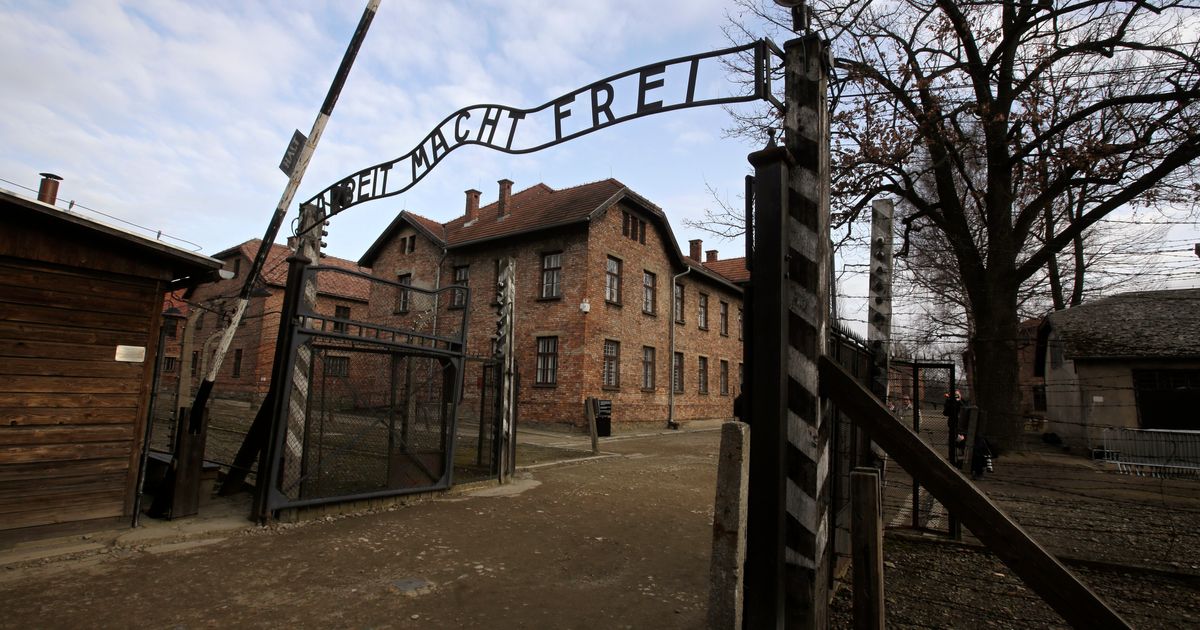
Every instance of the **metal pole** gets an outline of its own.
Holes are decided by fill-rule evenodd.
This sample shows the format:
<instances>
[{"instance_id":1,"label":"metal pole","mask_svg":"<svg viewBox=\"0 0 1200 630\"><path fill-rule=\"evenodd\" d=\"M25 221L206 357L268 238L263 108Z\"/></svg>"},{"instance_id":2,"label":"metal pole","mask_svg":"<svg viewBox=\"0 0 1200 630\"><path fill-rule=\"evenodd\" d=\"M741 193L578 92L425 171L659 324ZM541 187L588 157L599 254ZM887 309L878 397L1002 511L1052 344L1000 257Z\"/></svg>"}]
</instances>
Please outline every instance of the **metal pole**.
<instances>
[{"instance_id":1,"label":"metal pole","mask_svg":"<svg viewBox=\"0 0 1200 630\"><path fill-rule=\"evenodd\" d=\"M786 186L789 156L782 147L770 147L748 156L755 169L755 242L752 261L755 289L748 328L755 340L753 357L748 357L746 386L748 409L754 444L750 452L745 571L744 626L748 628L782 628L784 620L784 585L787 420L787 306L785 298L786 240L785 220Z\"/></svg>"},{"instance_id":2,"label":"metal pole","mask_svg":"<svg viewBox=\"0 0 1200 630\"><path fill-rule=\"evenodd\" d=\"M379 0L369 0L328 92L290 176L286 186L267 228L240 292L236 308L222 335L220 343L209 370L199 387L192 405L192 415L197 418L203 414L222 363L245 312L253 289L261 273L269 251L276 237L330 116L379 4Z\"/></svg>"},{"instance_id":3,"label":"metal pole","mask_svg":"<svg viewBox=\"0 0 1200 630\"><path fill-rule=\"evenodd\" d=\"M957 448L957 435L962 426L962 419L960 418L954 423L953 432L948 441L950 445L949 461L961 470L961 461L958 455ZM952 511L948 509L950 537L957 541L962 539L961 521L956 511ZM954 363L950 362L950 392L957 392L956 385L956 373ZM959 414L962 414L964 410L961 407L961 397L959 400L960 405Z\"/></svg>"},{"instance_id":4,"label":"metal pole","mask_svg":"<svg viewBox=\"0 0 1200 630\"><path fill-rule=\"evenodd\" d=\"M139 525L143 491L151 439L153 434L154 411L158 395L158 387L161 374L161 368L165 351L164 347L166 332L166 328L160 324L160 332L157 347L157 354L151 384L151 392L149 400L146 429L144 433L134 501L131 527L136 529ZM176 319L170 315L163 315L164 318Z\"/></svg>"},{"instance_id":5,"label":"metal pole","mask_svg":"<svg viewBox=\"0 0 1200 630\"><path fill-rule=\"evenodd\" d=\"M270 393L267 399L271 403L269 430L265 447L261 449L255 484L255 499L251 515L263 524L269 518L271 493L278 482L276 461L280 458L281 440L288 429L277 420L286 417L290 392L287 386L290 377L288 367L294 335L294 324L301 299L302 278L310 260L302 256L294 254L288 258L288 280L280 315L280 324L275 347Z\"/></svg>"},{"instance_id":6,"label":"metal pole","mask_svg":"<svg viewBox=\"0 0 1200 630\"><path fill-rule=\"evenodd\" d=\"M921 406L923 397L920 385L920 365L919 361L914 360L912 367L912 386L913 390L912 397L913 414L912 419L913 430L915 434L920 435ZM920 487L915 474L912 478L911 499L911 522L913 528L920 528Z\"/></svg>"}]
</instances>

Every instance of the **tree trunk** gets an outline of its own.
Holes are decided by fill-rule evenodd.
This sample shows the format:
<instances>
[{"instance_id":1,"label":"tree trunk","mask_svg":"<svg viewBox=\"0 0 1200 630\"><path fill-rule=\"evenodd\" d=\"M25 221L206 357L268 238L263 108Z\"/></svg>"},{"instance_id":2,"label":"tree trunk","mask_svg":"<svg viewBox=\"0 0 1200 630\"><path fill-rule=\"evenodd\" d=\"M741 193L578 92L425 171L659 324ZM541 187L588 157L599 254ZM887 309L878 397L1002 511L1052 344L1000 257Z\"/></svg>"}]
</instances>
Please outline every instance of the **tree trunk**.
<instances>
[{"instance_id":1,"label":"tree trunk","mask_svg":"<svg viewBox=\"0 0 1200 630\"><path fill-rule=\"evenodd\" d=\"M1047 273L1051 289L1051 295L1054 310L1062 310L1066 307L1060 270L1058 265L1057 254L1051 256L1047 262ZM1053 213L1051 204L1047 204L1044 214L1045 230L1045 241L1049 242L1055 235L1055 227Z\"/></svg>"},{"instance_id":2,"label":"tree trunk","mask_svg":"<svg viewBox=\"0 0 1200 630\"><path fill-rule=\"evenodd\" d=\"M1012 278L993 278L987 285L975 294L983 298L973 305L975 327L971 341L974 352L974 394L976 404L983 413L981 432L993 445L1003 450L1019 449L1024 420L1020 413L1019 369L1017 348L1018 332L1017 297L1019 283Z\"/></svg>"}]
</instances>

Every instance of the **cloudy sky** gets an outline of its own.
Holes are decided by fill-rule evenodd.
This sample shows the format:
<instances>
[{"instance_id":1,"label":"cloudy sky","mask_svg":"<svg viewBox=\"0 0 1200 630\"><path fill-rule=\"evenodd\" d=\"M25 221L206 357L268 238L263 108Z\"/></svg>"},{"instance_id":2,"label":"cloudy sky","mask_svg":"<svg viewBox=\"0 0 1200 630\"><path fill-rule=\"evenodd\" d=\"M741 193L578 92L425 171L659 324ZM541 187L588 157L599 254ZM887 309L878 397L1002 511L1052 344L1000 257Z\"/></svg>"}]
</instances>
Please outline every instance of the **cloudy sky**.
<instances>
[{"instance_id":1,"label":"cloudy sky","mask_svg":"<svg viewBox=\"0 0 1200 630\"><path fill-rule=\"evenodd\" d=\"M277 166L294 129L309 131L366 0L208 0L199 3L174 0L70 0L37 2L0 0L0 108L0 187L29 194L44 170L64 176L60 197L162 233L164 240L210 254L262 235L287 181ZM487 102L527 109L629 68L729 46L722 30L730 3L720 0L384 0L295 200L304 200L357 170L406 155L443 119L460 108ZM715 205L708 188L738 206L752 144L723 136L731 118L721 107L705 107L639 118L536 153L514 156L471 145L453 151L408 193L355 206L332 221L327 252L356 261L399 210L407 209L444 222L462 213L465 188L481 189L485 205L496 199L498 178L512 179L517 190L542 182L558 189L613 176L666 210L680 243L699 237L726 258L743 254L741 241L721 241L683 224ZM1198 284L1190 248L1197 230L1194 224L1171 228L1169 271L1138 284L1135 272L1123 289ZM864 297L867 285L850 249L838 293ZM708 96L735 92L739 88L719 72L703 74L697 91ZM840 310L855 328L863 327L863 301L843 298Z\"/></svg>"},{"instance_id":2,"label":"cloudy sky","mask_svg":"<svg viewBox=\"0 0 1200 630\"><path fill-rule=\"evenodd\" d=\"M0 105L7 114L0 120L0 187L37 186L39 171L50 171L65 177L59 196L186 241L209 254L262 234L287 180L277 166L294 129L308 133L366 1L205 2L84 0L40 3L0 1L0 85ZM563 0L383 1L296 198L301 201L356 170L406 154L446 115L477 102L532 108L602 77L649 63L728 46L721 29L727 4L718 0ZM718 106L642 118L533 154L514 156L471 145L453 152L416 187L402 195L357 206L334 220L327 241L330 254L356 260L401 208L444 221L462 213L464 189L483 190L483 204L495 200L497 179L512 178L518 191L541 181L557 189L613 176L666 210L681 242L702 237L724 257L741 255L741 242L719 242L682 225L713 204L706 183L737 204L752 145L722 137L729 116ZM710 76L703 90L732 92L738 88L722 76Z\"/></svg>"}]
</instances>

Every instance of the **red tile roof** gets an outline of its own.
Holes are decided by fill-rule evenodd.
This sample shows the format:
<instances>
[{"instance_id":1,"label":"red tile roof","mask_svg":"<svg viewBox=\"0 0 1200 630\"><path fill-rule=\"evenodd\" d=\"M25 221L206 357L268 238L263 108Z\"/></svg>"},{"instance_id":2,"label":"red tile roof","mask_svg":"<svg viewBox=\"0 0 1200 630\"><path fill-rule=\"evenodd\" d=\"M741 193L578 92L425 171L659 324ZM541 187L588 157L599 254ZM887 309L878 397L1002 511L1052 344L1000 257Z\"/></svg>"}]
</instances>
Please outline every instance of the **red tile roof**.
<instances>
[{"instance_id":1,"label":"red tile roof","mask_svg":"<svg viewBox=\"0 0 1200 630\"><path fill-rule=\"evenodd\" d=\"M717 262L715 268L684 256L679 249L664 212L617 180L611 178L557 190L542 183L512 194L509 199L507 214L499 217L499 201L493 202L478 209L474 220L470 221L463 215L443 224L406 210L401 212L368 249L358 263L364 265L371 265L395 232L407 223L435 238L440 245L451 248L571 224L585 222L622 199L632 202L650 214L663 230L668 250L680 265L689 265L717 282L734 283L748 279L749 275L744 266L744 258Z\"/></svg>"},{"instance_id":2,"label":"red tile roof","mask_svg":"<svg viewBox=\"0 0 1200 630\"><path fill-rule=\"evenodd\" d=\"M454 246L585 220L626 188L623 184L612 178L555 191L544 184L539 184L511 195L506 216L500 217L498 213L499 201L494 202L480 208L474 221L468 222L463 215L445 224L447 245Z\"/></svg>"},{"instance_id":3,"label":"red tile roof","mask_svg":"<svg viewBox=\"0 0 1200 630\"><path fill-rule=\"evenodd\" d=\"M339 273L325 273L318 276L318 290L321 294L367 302L370 292L369 280ZM288 264L286 260L292 251L286 246L273 243L267 255L262 274L264 280L269 286L282 287L286 286ZM262 239L253 239L219 253L215 257L223 257L227 254L237 251L250 260L254 260ZM353 261L330 256L320 258L320 265L335 267L366 273L370 273L369 269L361 267Z\"/></svg>"},{"instance_id":4,"label":"red tile roof","mask_svg":"<svg viewBox=\"0 0 1200 630\"><path fill-rule=\"evenodd\" d=\"M412 212L405 211L408 217L427 231L438 240L444 243L446 238L444 226L436 221Z\"/></svg>"},{"instance_id":5,"label":"red tile roof","mask_svg":"<svg viewBox=\"0 0 1200 630\"><path fill-rule=\"evenodd\" d=\"M736 283L743 283L750 280L750 273L746 266L746 258L740 257L706 263L702 263L704 267L724 277L730 281Z\"/></svg>"}]
</instances>

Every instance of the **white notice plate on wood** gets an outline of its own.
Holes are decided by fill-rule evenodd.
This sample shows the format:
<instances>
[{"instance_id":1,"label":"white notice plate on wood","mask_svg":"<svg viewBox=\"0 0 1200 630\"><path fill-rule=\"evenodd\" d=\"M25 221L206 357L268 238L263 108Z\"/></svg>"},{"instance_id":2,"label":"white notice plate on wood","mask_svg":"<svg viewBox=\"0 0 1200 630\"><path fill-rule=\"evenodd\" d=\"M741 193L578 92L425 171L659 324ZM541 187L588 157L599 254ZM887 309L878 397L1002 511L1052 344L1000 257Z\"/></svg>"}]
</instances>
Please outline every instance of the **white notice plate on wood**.
<instances>
[{"instance_id":1,"label":"white notice plate on wood","mask_svg":"<svg viewBox=\"0 0 1200 630\"><path fill-rule=\"evenodd\" d=\"M124 362L140 363L144 362L146 350L144 346L138 346L116 345L115 361Z\"/></svg>"}]
</instances>

